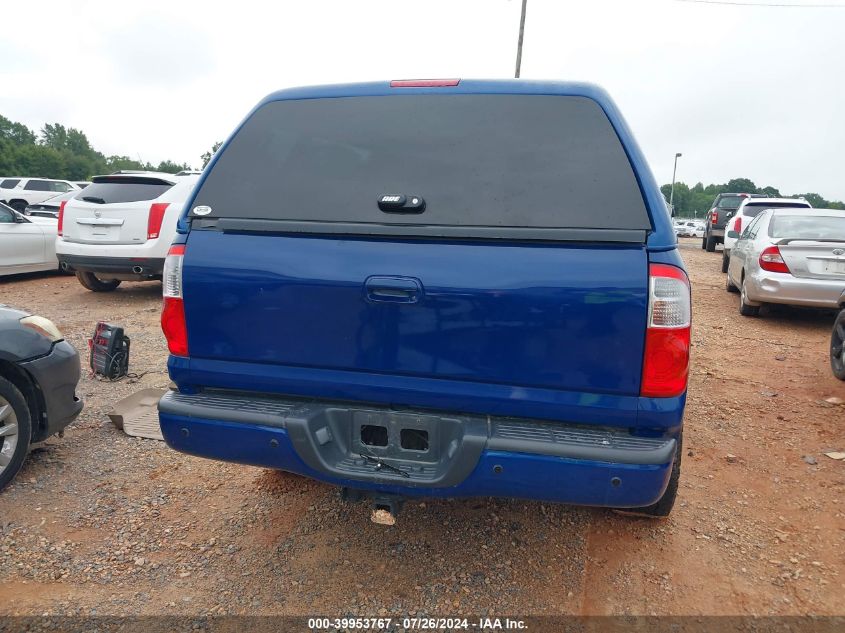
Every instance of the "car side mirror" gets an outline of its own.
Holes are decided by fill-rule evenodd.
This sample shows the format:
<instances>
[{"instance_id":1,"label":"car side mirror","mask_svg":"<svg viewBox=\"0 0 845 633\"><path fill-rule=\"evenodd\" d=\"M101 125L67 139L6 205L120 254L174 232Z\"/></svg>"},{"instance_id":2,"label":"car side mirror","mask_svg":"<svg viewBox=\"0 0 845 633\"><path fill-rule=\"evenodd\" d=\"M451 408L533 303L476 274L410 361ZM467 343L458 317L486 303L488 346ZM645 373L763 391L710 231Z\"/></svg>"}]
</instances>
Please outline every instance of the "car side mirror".
<instances>
[{"instance_id":1,"label":"car side mirror","mask_svg":"<svg viewBox=\"0 0 845 633\"><path fill-rule=\"evenodd\" d=\"M738 239L740 238L740 234L738 232L733 230L729 230L727 234L728 237L734 239Z\"/></svg>"}]
</instances>

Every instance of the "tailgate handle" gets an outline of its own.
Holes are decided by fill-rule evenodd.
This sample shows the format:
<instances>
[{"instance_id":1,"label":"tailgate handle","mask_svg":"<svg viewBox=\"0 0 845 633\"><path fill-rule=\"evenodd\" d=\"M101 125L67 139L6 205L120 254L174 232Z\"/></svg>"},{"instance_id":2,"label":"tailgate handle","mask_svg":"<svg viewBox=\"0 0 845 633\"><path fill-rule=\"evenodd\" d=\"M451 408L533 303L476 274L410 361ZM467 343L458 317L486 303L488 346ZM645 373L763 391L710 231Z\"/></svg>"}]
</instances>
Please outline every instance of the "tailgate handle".
<instances>
[{"instance_id":1,"label":"tailgate handle","mask_svg":"<svg viewBox=\"0 0 845 633\"><path fill-rule=\"evenodd\" d=\"M415 278L407 277L371 276L364 282L367 300L374 302L409 303L416 303L421 299L423 291L421 282Z\"/></svg>"}]
</instances>

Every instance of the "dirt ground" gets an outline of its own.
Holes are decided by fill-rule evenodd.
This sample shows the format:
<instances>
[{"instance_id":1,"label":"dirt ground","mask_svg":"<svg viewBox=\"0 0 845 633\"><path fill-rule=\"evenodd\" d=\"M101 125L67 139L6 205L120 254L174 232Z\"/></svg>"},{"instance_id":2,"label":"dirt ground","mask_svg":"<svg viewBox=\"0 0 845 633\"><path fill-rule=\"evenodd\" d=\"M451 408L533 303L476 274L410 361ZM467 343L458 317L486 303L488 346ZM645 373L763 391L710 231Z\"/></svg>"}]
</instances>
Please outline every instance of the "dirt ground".
<instances>
[{"instance_id":1,"label":"dirt ground","mask_svg":"<svg viewBox=\"0 0 845 633\"><path fill-rule=\"evenodd\" d=\"M112 403L142 387L167 385L166 347L158 326L160 284L124 284L112 295L86 292L73 277L34 274L0 282L0 301L52 318L80 351L98 319L122 324L132 338L131 378L113 384L84 377L79 386L87 407L63 438L53 437L32 453L15 483L0 494L0 614L322 614L333 616L496 614L844 614L845 602L845 462L825 457L824 451L845 449L845 406L826 402L826 398L845 398L845 384L831 377L827 357L832 313L780 309L755 320L738 315L737 296L725 292L719 256L699 249L700 240L684 240L682 251L692 278L694 305L693 350L679 499L672 517L662 522L627 518L602 509L578 508L512 500L419 501L408 503L392 529L370 523L368 505L343 503L334 488L288 474L200 459L172 452L160 441L133 439L114 428L106 416Z\"/></svg>"}]
</instances>

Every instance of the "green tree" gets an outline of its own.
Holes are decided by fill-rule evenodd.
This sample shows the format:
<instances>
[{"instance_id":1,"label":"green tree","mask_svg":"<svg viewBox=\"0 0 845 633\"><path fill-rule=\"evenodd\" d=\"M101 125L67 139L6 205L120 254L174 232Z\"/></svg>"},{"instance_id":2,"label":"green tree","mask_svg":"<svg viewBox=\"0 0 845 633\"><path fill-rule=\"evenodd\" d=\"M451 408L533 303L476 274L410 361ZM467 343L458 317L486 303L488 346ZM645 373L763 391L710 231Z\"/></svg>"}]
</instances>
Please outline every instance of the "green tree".
<instances>
[{"instance_id":1,"label":"green tree","mask_svg":"<svg viewBox=\"0 0 845 633\"><path fill-rule=\"evenodd\" d=\"M168 160L160 162L155 171L174 174L180 171L190 169L190 166L186 164L179 164Z\"/></svg>"},{"instance_id":2,"label":"green tree","mask_svg":"<svg viewBox=\"0 0 845 633\"><path fill-rule=\"evenodd\" d=\"M700 182L691 188L683 182L675 182L674 203L676 217L695 217L702 218L711 205L717 193L734 192L763 193L771 197L786 197L777 188L769 186L758 188L754 187L754 183L748 179L738 178L721 185L713 184L704 186ZM804 198L815 208L845 209L845 202L827 200L818 194L812 193L796 194ZM661 191L668 201L671 193L671 184L665 184L660 187Z\"/></svg>"},{"instance_id":3,"label":"green tree","mask_svg":"<svg viewBox=\"0 0 845 633\"><path fill-rule=\"evenodd\" d=\"M22 145L17 148L16 155L16 166L15 175L41 177L66 178L65 165L62 154L56 149L39 145Z\"/></svg>"},{"instance_id":4,"label":"green tree","mask_svg":"<svg viewBox=\"0 0 845 633\"><path fill-rule=\"evenodd\" d=\"M690 206L693 216L697 218L703 218L704 216L711 207L715 196L705 192L704 191L702 186L702 191L693 193L690 202Z\"/></svg>"},{"instance_id":5,"label":"green tree","mask_svg":"<svg viewBox=\"0 0 845 633\"><path fill-rule=\"evenodd\" d=\"M770 186L766 186L755 192L758 193L764 194L770 197L782 197L778 189Z\"/></svg>"},{"instance_id":6,"label":"green tree","mask_svg":"<svg viewBox=\"0 0 845 633\"><path fill-rule=\"evenodd\" d=\"M202 154L201 159L203 162L203 170L207 165L211 159L217 151L222 145L222 141L217 141L219 142L214 143L210 151L206 152Z\"/></svg>"},{"instance_id":7,"label":"green tree","mask_svg":"<svg viewBox=\"0 0 845 633\"><path fill-rule=\"evenodd\" d=\"M86 135L81 130L66 127L60 123L46 123L37 136L24 125L0 115L0 175L35 176L81 180L86 180L97 174L108 173L121 169L152 170L158 169L172 173L188 168L188 165L166 160L156 166L122 156L105 156L93 148Z\"/></svg>"},{"instance_id":8,"label":"green tree","mask_svg":"<svg viewBox=\"0 0 845 633\"><path fill-rule=\"evenodd\" d=\"M24 125L10 120L0 114L0 139L5 139L17 145L23 145L34 144L36 141L36 135Z\"/></svg>"},{"instance_id":9,"label":"green tree","mask_svg":"<svg viewBox=\"0 0 845 633\"><path fill-rule=\"evenodd\" d=\"M148 166L138 161L125 156L120 156L114 155L106 158L104 171L111 172L122 170L145 170Z\"/></svg>"},{"instance_id":10,"label":"green tree","mask_svg":"<svg viewBox=\"0 0 845 633\"><path fill-rule=\"evenodd\" d=\"M16 164L15 155L16 145L6 138L0 137L0 174L7 175L15 174L15 168Z\"/></svg>"},{"instance_id":11,"label":"green tree","mask_svg":"<svg viewBox=\"0 0 845 633\"><path fill-rule=\"evenodd\" d=\"M41 143L45 146L58 150L67 148L67 129L61 124L56 123L54 124L45 124L41 132Z\"/></svg>"},{"instance_id":12,"label":"green tree","mask_svg":"<svg viewBox=\"0 0 845 633\"><path fill-rule=\"evenodd\" d=\"M64 152L65 173L65 177L70 180L75 180L79 181L86 180L100 172L99 165L88 157L84 156L76 155Z\"/></svg>"},{"instance_id":13,"label":"green tree","mask_svg":"<svg viewBox=\"0 0 845 633\"><path fill-rule=\"evenodd\" d=\"M799 194L799 196L807 200L813 207L818 208L828 208L830 203L817 193L805 193L803 194Z\"/></svg>"},{"instance_id":14,"label":"green tree","mask_svg":"<svg viewBox=\"0 0 845 633\"><path fill-rule=\"evenodd\" d=\"M85 156L91 158L102 158L102 155L93 150L87 137L82 131L70 127L67 131L66 149L72 153L79 156Z\"/></svg>"},{"instance_id":15,"label":"green tree","mask_svg":"<svg viewBox=\"0 0 845 633\"><path fill-rule=\"evenodd\" d=\"M739 193L743 192L750 193L756 193L757 191L756 185L750 179L744 178L736 178L728 181L725 191Z\"/></svg>"}]
</instances>

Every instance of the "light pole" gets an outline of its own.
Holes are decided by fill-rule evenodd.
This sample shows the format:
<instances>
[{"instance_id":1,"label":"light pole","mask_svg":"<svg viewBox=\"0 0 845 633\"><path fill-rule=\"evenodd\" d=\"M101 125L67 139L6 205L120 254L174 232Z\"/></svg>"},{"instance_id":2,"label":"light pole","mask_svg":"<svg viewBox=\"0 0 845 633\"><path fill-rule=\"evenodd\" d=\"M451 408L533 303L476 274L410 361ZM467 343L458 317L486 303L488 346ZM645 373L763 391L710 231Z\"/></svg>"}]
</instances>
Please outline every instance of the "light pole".
<instances>
[{"instance_id":1,"label":"light pole","mask_svg":"<svg viewBox=\"0 0 845 633\"><path fill-rule=\"evenodd\" d=\"M678 158L682 156L682 153L675 153L674 163L673 174L670 193L670 199L669 204L672 211L672 215L674 216L674 207L673 203L674 193L675 180L677 167L677 162Z\"/></svg>"},{"instance_id":2,"label":"light pole","mask_svg":"<svg viewBox=\"0 0 845 633\"><path fill-rule=\"evenodd\" d=\"M520 78L523 41L524 29L526 12L527 0L522 0L521 16L520 21L519 31L517 52L515 72L515 78Z\"/></svg>"}]
</instances>

